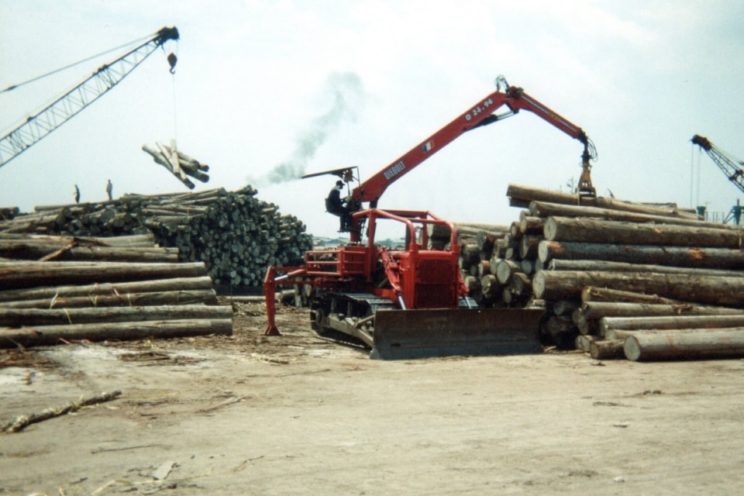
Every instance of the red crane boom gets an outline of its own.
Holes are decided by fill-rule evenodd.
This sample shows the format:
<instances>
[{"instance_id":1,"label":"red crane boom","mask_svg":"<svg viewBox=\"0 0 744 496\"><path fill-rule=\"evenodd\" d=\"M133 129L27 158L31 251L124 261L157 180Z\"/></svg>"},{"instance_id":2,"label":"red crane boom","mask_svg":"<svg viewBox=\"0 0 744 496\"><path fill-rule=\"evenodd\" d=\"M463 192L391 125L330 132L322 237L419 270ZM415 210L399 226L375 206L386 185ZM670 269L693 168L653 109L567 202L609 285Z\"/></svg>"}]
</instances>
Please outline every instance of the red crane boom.
<instances>
[{"instance_id":1,"label":"red crane boom","mask_svg":"<svg viewBox=\"0 0 744 496\"><path fill-rule=\"evenodd\" d=\"M388 187L437 152L466 132L481 126L491 124L524 110L530 111L549 123L583 144L582 163L583 170L579 185L579 192L589 196L595 196L595 191L591 184L590 169L590 159L597 158L593 145L581 128L526 93L522 88L508 85L504 78L500 76L497 80L497 89L433 134L353 189L351 193L351 200L357 203L370 202L370 207L375 208L380 197ZM507 112L500 114L495 113L503 107L508 108Z\"/></svg>"}]
</instances>

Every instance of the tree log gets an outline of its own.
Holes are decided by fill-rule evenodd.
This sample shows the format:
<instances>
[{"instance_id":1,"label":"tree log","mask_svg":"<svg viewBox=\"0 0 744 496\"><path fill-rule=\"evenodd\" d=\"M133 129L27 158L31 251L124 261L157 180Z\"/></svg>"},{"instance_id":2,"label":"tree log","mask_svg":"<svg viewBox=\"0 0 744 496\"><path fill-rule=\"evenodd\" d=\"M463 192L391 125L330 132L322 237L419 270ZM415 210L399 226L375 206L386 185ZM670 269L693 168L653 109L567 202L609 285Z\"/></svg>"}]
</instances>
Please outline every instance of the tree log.
<instances>
[{"instance_id":1,"label":"tree log","mask_svg":"<svg viewBox=\"0 0 744 496\"><path fill-rule=\"evenodd\" d=\"M203 262L189 263L134 263L112 262L30 262L20 261L11 263L5 262L0 262L0 285L7 287L27 287L48 284L64 284L77 283L81 284L99 282L112 282L126 280L135 280L182 277L196 277L206 275L206 268Z\"/></svg>"},{"instance_id":2,"label":"tree log","mask_svg":"<svg viewBox=\"0 0 744 496\"><path fill-rule=\"evenodd\" d=\"M102 341L111 339L122 340L144 339L149 337L160 338L166 338L182 336L192 336L213 334L224 335L232 335L232 320L224 319L216 320L196 319L194 320L180 320L129 322L39 326L0 330L0 347L6 347L52 345L67 341L78 340Z\"/></svg>"},{"instance_id":3,"label":"tree log","mask_svg":"<svg viewBox=\"0 0 744 496\"><path fill-rule=\"evenodd\" d=\"M571 299L578 299L583 288L587 286L604 286L622 290L656 294L685 301L739 307L744 306L744 278L734 277L701 276L677 274L651 274L611 272L540 271L533 277L533 290L536 297L548 300Z\"/></svg>"},{"instance_id":4,"label":"tree log","mask_svg":"<svg viewBox=\"0 0 744 496\"><path fill-rule=\"evenodd\" d=\"M668 224L651 224L611 221L587 218L550 217L545 221L544 234L547 241L569 241L591 243L626 244L683 246L696 247L741 248L744 230L735 230L724 228L702 227Z\"/></svg>"},{"instance_id":5,"label":"tree log","mask_svg":"<svg viewBox=\"0 0 744 496\"><path fill-rule=\"evenodd\" d=\"M632 317L655 316L711 315L743 314L744 310L724 307L686 304L666 304L644 303L590 301L582 305L582 313L587 320L598 320L603 317Z\"/></svg>"},{"instance_id":6,"label":"tree log","mask_svg":"<svg viewBox=\"0 0 744 496\"><path fill-rule=\"evenodd\" d=\"M538 245L542 239L540 236L526 235L521 238L519 252L520 258L525 259L535 259L537 256Z\"/></svg>"},{"instance_id":7,"label":"tree log","mask_svg":"<svg viewBox=\"0 0 744 496\"><path fill-rule=\"evenodd\" d=\"M531 216L524 216L520 218L519 225L519 230L522 235L530 234L533 235L542 235L544 226L544 219L539 217Z\"/></svg>"},{"instance_id":8,"label":"tree log","mask_svg":"<svg viewBox=\"0 0 744 496\"><path fill-rule=\"evenodd\" d=\"M697 315L675 316L654 316L632 317L604 317L600 319L599 324L600 333L606 337L615 331L622 330L645 330L711 328L744 327L744 314L737 315Z\"/></svg>"},{"instance_id":9,"label":"tree log","mask_svg":"<svg viewBox=\"0 0 744 496\"><path fill-rule=\"evenodd\" d=\"M602 287L588 286L581 291L581 299L584 304L591 302L617 302L663 304L682 304L682 301L661 297L654 294L650 294L606 288Z\"/></svg>"},{"instance_id":10,"label":"tree log","mask_svg":"<svg viewBox=\"0 0 744 496\"><path fill-rule=\"evenodd\" d=\"M504 284L508 284L512 277L514 273L521 272L521 267L515 262L511 260L500 260L496 267L496 275L499 283Z\"/></svg>"},{"instance_id":11,"label":"tree log","mask_svg":"<svg viewBox=\"0 0 744 496\"><path fill-rule=\"evenodd\" d=\"M605 359L615 359L624 357L624 352L623 348L624 344L624 340L593 340L590 345L590 356L594 359L600 360Z\"/></svg>"},{"instance_id":12,"label":"tree log","mask_svg":"<svg viewBox=\"0 0 744 496\"><path fill-rule=\"evenodd\" d=\"M123 322L155 320L215 319L232 319L232 306L178 305L160 306L107 307L63 309L23 309L0 307L0 325L10 327L48 325L81 324L99 322Z\"/></svg>"},{"instance_id":13,"label":"tree log","mask_svg":"<svg viewBox=\"0 0 744 496\"><path fill-rule=\"evenodd\" d=\"M17 259L37 260L56 252L59 254L52 259L58 260L93 261L118 261L151 263L156 262L178 262L178 250L173 248L160 248L81 246L75 245L73 241L68 245L52 243L29 242L18 240L0 240L0 256Z\"/></svg>"},{"instance_id":14,"label":"tree log","mask_svg":"<svg viewBox=\"0 0 744 496\"><path fill-rule=\"evenodd\" d=\"M174 291L212 290L213 284L211 279L207 276L200 277L163 279L115 283L96 283L88 285L25 288L0 291L0 306L3 302L36 299L49 299L57 297L89 296L94 295L124 295L128 293L140 293Z\"/></svg>"},{"instance_id":15,"label":"tree log","mask_svg":"<svg viewBox=\"0 0 744 496\"><path fill-rule=\"evenodd\" d=\"M585 335L581 335L576 336L575 344L577 349L587 353L589 353L591 349L591 344L597 339L593 336Z\"/></svg>"},{"instance_id":16,"label":"tree log","mask_svg":"<svg viewBox=\"0 0 744 496\"><path fill-rule=\"evenodd\" d=\"M202 304L211 305L216 304L216 292L212 289L206 290L185 290L157 291L141 293L131 293L90 295L84 296L58 297L35 299L25 299L0 303L0 308L15 308L19 309L26 308L82 308L87 307L142 306Z\"/></svg>"},{"instance_id":17,"label":"tree log","mask_svg":"<svg viewBox=\"0 0 744 496\"><path fill-rule=\"evenodd\" d=\"M664 207L635 203L602 197L590 198L581 198L577 194L541 189L523 185L509 184L506 195L510 198L512 206L528 207L532 201L542 201L573 205L583 205L657 215L698 219L694 213L673 207Z\"/></svg>"},{"instance_id":18,"label":"tree log","mask_svg":"<svg viewBox=\"0 0 744 496\"><path fill-rule=\"evenodd\" d=\"M663 273L705 276L744 277L744 271L696 268L688 267L680 267L634 263L598 260L576 260L554 259L548 263L547 270L554 270L583 271L613 271L622 272Z\"/></svg>"},{"instance_id":19,"label":"tree log","mask_svg":"<svg viewBox=\"0 0 744 496\"><path fill-rule=\"evenodd\" d=\"M686 267L724 269L744 269L744 252L738 249L659 246L647 246L635 244L616 245L605 243L589 243L542 241L538 247L538 257L544 264L553 259L601 260Z\"/></svg>"},{"instance_id":20,"label":"tree log","mask_svg":"<svg viewBox=\"0 0 744 496\"><path fill-rule=\"evenodd\" d=\"M692 359L731 358L744 356L744 328L729 328L725 329L713 329L701 331L689 330L655 332L651 331L639 331L626 338L624 344L624 354L630 360L639 361Z\"/></svg>"},{"instance_id":21,"label":"tree log","mask_svg":"<svg viewBox=\"0 0 744 496\"><path fill-rule=\"evenodd\" d=\"M732 226L709 223L696 219L663 215L655 215L588 206L580 206L537 201L532 201L529 210L531 215L541 219L553 216L568 217L589 217L607 220L634 222L651 222L708 227L741 229L737 226Z\"/></svg>"}]
</instances>

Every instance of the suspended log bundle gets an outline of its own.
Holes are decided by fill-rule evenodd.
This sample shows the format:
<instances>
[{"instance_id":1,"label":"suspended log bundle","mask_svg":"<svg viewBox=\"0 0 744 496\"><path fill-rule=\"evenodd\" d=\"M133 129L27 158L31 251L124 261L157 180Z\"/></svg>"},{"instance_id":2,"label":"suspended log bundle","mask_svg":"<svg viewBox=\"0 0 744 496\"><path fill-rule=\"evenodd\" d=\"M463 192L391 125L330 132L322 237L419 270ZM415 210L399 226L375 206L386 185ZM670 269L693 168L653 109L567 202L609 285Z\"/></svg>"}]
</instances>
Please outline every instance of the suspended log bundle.
<instances>
[{"instance_id":1,"label":"suspended log bundle","mask_svg":"<svg viewBox=\"0 0 744 496\"><path fill-rule=\"evenodd\" d=\"M67 236L0 235L0 253L7 259L0 262L0 347L52 345L78 340L134 339L212 334L230 334L232 330L232 307L216 306L217 300L212 281L203 262L178 262L176 249L156 247L152 241L152 235L118 238L79 238Z\"/></svg>"},{"instance_id":2,"label":"suspended log bundle","mask_svg":"<svg viewBox=\"0 0 744 496\"><path fill-rule=\"evenodd\" d=\"M45 235L56 234L66 236L53 260L101 260L114 261L134 254L122 254L123 248L115 250L98 246L91 238L104 236L127 237L132 235L151 236L159 246L166 247L168 258L157 260L144 248L137 248L142 262L168 261L203 262L215 283L230 286L260 286L267 265L293 265L301 262L304 252L312 248L312 239L302 222L295 217L281 214L277 206L257 199L255 188L248 186L235 192L215 189L194 193L151 195L129 194L108 202L35 207L35 213L15 215L12 219L0 220L0 258L18 258L39 260L41 254L52 254L54 242L44 239Z\"/></svg>"}]
</instances>

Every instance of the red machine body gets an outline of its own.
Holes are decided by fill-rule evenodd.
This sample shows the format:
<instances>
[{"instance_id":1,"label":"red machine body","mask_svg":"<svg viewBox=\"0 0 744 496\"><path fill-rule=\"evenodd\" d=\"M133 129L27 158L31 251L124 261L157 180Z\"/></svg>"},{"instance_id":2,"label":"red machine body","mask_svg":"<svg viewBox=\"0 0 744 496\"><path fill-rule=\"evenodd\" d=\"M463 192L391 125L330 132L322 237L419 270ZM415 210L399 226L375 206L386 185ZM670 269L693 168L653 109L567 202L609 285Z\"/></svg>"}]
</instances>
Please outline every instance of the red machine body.
<instances>
[{"instance_id":1,"label":"red machine body","mask_svg":"<svg viewBox=\"0 0 744 496\"><path fill-rule=\"evenodd\" d=\"M538 325L544 311L533 309L479 309L469 297L458 265L459 249L456 230L452 224L424 211L382 210L377 208L378 201L388 187L465 132L504 119L524 109L532 112L583 144L582 161L583 170L579 183L579 193L594 197L590 174L590 159L595 157L593 146L583 130L516 87L510 87L503 78L498 78L497 89L449 123L353 189L347 199L347 205L352 214L349 244L336 248L307 251L301 267L268 267L264 283L268 322L266 334L279 334L275 319L275 294L277 285L287 285L306 290L313 328L321 334L351 339L373 350L371 355L382 358L406 358L455 354L495 354L539 352ZM374 242L378 223L383 220L397 222L405 227L405 246L398 248L382 247ZM348 183L354 180L353 168L343 168L308 175L334 174ZM362 243L362 233L366 224L367 243Z\"/></svg>"},{"instance_id":2,"label":"red machine body","mask_svg":"<svg viewBox=\"0 0 744 496\"><path fill-rule=\"evenodd\" d=\"M468 293L458 266L460 248L457 242L457 231L451 223L438 218L429 212L370 209L352 214L355 220L364 219L368 227L366 245L350 244L336 248L312 250L305 253L303 267L269 267L264 283L269 322L266 334L276 334L274 299L277 285L307 284L328 291L363 293L391 302L401 309L456 308L460 299ZM405 226L406 245L397 250L377 245L374 240L379 219L395 221ZM276 278L277 271L286 273Z\"/></svg>"}]
</instances>

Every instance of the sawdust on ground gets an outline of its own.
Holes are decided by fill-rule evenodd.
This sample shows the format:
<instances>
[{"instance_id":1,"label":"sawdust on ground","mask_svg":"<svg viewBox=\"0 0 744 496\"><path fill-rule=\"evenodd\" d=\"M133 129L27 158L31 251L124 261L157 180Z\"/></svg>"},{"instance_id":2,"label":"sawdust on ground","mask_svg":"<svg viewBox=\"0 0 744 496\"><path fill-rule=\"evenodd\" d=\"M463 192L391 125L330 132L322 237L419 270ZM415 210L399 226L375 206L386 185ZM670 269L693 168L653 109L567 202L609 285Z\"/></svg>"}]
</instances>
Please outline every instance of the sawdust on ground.
<instances>
[{"instance_id":1,"label":"sawdust on ground","mask_svg":"<svg viewBox=\"0 0 744 496\"><path fill-rule=\"evenodd\" d=\"M596 362L576 352L521 356L435 359L388 362L369 360L364 352L319 339L310 330L307 311L282 307L278 320L283 337L263 337L264 314L261 304L235 304L234 336L108 343L82 343L28 350L0 350L0 422L105 391L122 390L121 398L29 426L18 434L0 434L0 495L211 494L321 494L325 495L374 494L739 494L744 486L744 360L734 360L640 364L626 361Z\"/></svg>"}]
</instances>

